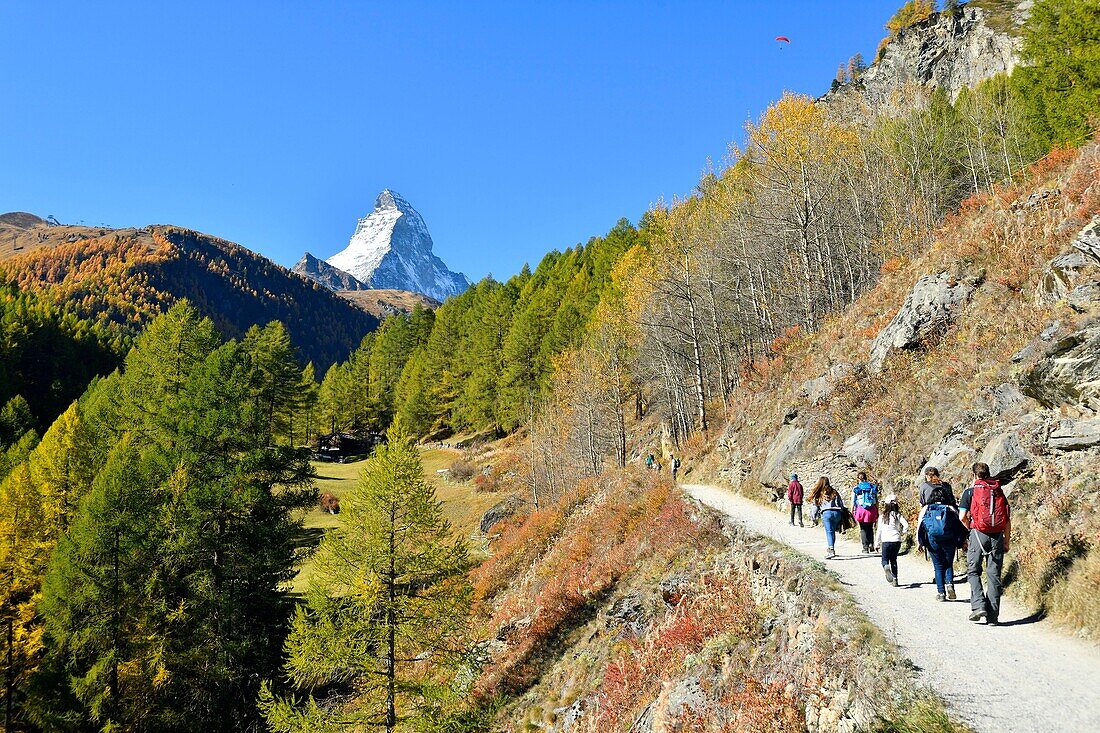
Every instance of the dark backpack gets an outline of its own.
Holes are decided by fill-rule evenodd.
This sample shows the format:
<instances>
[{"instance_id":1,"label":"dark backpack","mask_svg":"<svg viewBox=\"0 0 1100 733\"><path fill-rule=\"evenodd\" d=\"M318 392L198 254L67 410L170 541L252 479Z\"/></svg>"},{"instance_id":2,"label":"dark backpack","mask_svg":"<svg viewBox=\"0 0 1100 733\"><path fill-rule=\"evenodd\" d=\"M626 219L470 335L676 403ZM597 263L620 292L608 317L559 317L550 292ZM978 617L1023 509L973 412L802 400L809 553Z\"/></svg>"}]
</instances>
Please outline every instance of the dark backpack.
<instances>
[{"instance_id":1,"label":"dark backpack","mask_svg":"<svg viewBox=\"0 0 1100 733\"><path fill-rule=\"evenodd\" d=\"M973 485L969 512L971 517L971 527L986 534L995 534L1002 533L1008 524L1009 512L1007 500L998 481L983 481L979 480Z\"/></svg>"},{"instance_id":2,"label":"dark backpack","mask_svg":"<svg viewBox=\"0 0 1100 733\"><path fill-rule=\"evenodd\" d=\"M954 503L952 494L942 485L937 485L930 493L928 499L927 504L942 504L949 505Z\"/></svg>"}]
</instances>

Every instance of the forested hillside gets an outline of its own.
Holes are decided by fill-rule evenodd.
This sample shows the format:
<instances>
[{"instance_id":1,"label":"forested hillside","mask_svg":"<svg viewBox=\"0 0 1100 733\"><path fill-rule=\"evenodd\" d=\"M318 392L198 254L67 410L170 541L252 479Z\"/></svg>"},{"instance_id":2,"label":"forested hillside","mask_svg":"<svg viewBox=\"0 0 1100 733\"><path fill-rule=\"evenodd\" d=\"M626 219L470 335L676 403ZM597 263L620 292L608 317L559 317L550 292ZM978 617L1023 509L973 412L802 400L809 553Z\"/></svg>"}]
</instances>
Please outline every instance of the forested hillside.
<instances>
[{"instance_id":1,"label":"forested hillside","mask_svg":"<svg viewBox=\"0 0 1100 733\"><path fill-rule=\"evenodd\" d=\"M52 425L36 446L33 435L18 444L20 462L3 466L0 560L7 579L2 593L5 720L6 730L245 730L254 719L259 680L278 666L291 605L284 586L293 574L299 522L293 512L316 501L307 454L280 439L297 410L301 378L286 331L278 324L250 331L242 342L223 342L212 322L181 302L151 322L126 358L121 370L97 382Z\"/></svg>"},{"instance_id":2,"label":"forested hillside","mask_svg":"<svg viewBox=\"0 0 1100 733\"><path fill-rule=\"evenodd\" d=\"M4 278L55 303L64 303L78 316L102 323L120 324L130 336L176 301L186 298L227 337L240 337L252 326L279 320L288 328L304 362L313 361L322 369L346 357L378 320L321 287L236 244L185 229L165 226L115 230L89 227L53 226L24 220L19 223L0 222L0 242L5 242L8 254L0 263Z\"/></svg>"},{"instance_id":3,"label":"forested hillside","mask_svg":"<svg viewBox=\"0 0 1100 733\"><path fill-rule=\"evenodd\" d=\"M27 430L44 431L86 387L94 377L106 375L118 364L130 341L121 330L78 318L71 310L11 285L0 285L0 390L0 450L5 449Z\"/></svg>"},{"instance_id":4,"label":"forested hillside","mask_svg":"<svg viewBox=\"0 0 1100 733\"><path fill-rule=\"evenodd\" d=\"M666 471L646 470L644 456L684 459L681 477L704 477L768 503L792 468L845 481L859 467L896 492L914 520L914 474L933 460L952 478L979 456L1007 481L1016 514L1007 592L1084 637L1097 634L1100 443L1100 148L1093 111L1100 108L1100 10L1092 0L1037 0L1021 30L1024 65L952 96L934 85L911 87L901 108L877 109L855 96L823 102L787 92L746 127L745 141L687 195L499 282L489 278L439 306L374 321L332 295L229 243L173 227L112 231L48 226L22 216L0 218L8 283L0 291L0 403L0 553L4 728L13 731L556 731L959 731L905 660L820 564L735 528L681 493ZM289 583L308 548L301 515L318 502L307 437L329 430L389 433L364 464L357 485L322 505L335 527L320 539L302 596ZM472 539L454 536L415 444L459 433L494 443L470 450L438 480L503 494ZM888 25L890 38L940 22L932 4L913 0ZM64 379L38 368L42 351L67 365ZM330 366L321 380L299 356Z\"/></svg>"},{"instance_id":5,"label":"forested hillside","mask_svg":"<svg viewBox=\"0 0 1100 733\"><path fill-rule=\"evenodd\" d=\"M608 234L562 252L551 252L531 271L527 268L503 284L489 277L458 296L449 299L433 313L422 309L388 318L377 332L370 335L348 361L328 371L321 385L319 424L343 430L385 429L394 419L417 436L465 431L490 432L513 430L531 418L537 400L549 387L556 356L579 340L587 320L613 279L613 268L624 253L643 242L645 234L623 219Z\"/></svg>"}]
</instances>

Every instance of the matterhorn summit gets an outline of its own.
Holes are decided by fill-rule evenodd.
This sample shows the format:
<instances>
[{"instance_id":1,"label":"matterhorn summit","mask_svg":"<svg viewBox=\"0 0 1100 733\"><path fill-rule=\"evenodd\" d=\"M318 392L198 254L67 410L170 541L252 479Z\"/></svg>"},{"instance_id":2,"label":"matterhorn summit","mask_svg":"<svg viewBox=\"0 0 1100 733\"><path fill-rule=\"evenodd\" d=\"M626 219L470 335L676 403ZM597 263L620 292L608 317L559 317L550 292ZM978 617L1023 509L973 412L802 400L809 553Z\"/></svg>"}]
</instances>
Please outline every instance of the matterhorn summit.
<instances>
[{"instance_id":1,"label":"matterhorn summit","mask_svg":"<svg viewBox=\"0 0 1100 733\"><path fill-rule=\"evenodd\" d=\"M420 214L399 194L387 189L378 194L372 213L360 219L347 247L327 260L328 264L350 275L371 289L396 289L417 292L442 301L469 288L469 281L463 274L450 271L442 260L433 254L433 241Z\"/></svg>"}]
</instances>

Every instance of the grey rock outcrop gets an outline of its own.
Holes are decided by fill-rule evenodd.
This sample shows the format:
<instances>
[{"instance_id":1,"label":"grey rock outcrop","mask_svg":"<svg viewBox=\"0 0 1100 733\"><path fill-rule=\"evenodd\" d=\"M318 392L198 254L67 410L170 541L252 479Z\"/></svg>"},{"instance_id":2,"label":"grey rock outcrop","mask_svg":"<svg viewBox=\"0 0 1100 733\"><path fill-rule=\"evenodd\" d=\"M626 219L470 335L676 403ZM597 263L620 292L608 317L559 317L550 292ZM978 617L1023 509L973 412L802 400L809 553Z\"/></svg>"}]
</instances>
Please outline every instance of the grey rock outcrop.
<instances>
[{"instance_id":1,"label":"grey rock outcrop","mask_svg":"<svg viewBox=\"0 0 1100 733\"><path fill-rule=\"evenodd\" d=\"M668 686L662 695L663 709L670 718L677 719L681 717L686 713L699 713L705 710L708 704L707 696L698 677L692 676L680 680Z\"/></svg>"},{"instance_id":2,"label":"grey rock outcrop","mask_svg":"<svg viewBox=\"0 0 1100 733\"><path fill-rule=\"evenodd\" d=\"M1074 280L1078 273L1090 263L1089 258L1083 253L1079 251L1073 251L1053 258L1044 271L1037 286L1036 293L1038 299L1042 302L1048 304L1054 303L1067 296L1073 286Z\"/></svg>"},{"instance_id":3,"label":"grey rock outcrop","mask_svg":"<svg viewBox=\"0 0 1100 733\"><path fill-rule=\"evenodd\" d=\"M1082 284L1072 289L1066 296L1066 301L1069 306L1079 313L1086 313L1100 305L1100 281L1091 281Z\"/></svg>"},{"instance_id":4,"label":"grey rock outcrop","mask_svg":"<svg viewBox=\"0 0 1100 733\"><path fill-rule=\"evenodd\" d=\"M637 637L645 633L651 621L652 616L645 597L642 593L636 591L629 593L613 602L606 612L605 619L606 627L610 629L618 628L620 638Z\"/></svg>"},{"instance_id":5,"label":"grey rock outcrop","mask_svg":"<svg viewBox=\"0 0 1100 733\"><path fill-rule=\"evenodd\" d=\"M484 534L488 534L492 529L496 525L515 514L525 501L515 496L510 496L489 508L482 516L479 525L480 531Z\"/></svg>"},{"instance_id":6,"label":"grey rock outcrop","mask_svg":"<svg viewBox=\"0 0 1100 733\"><path fill-rule=\"evenodd\" d=\"M887 113L905 111L911 101L906 98L911 89L926 90L943 89L953 102L963 89L975 87L984 80L1001 73L1009 73L1019 62L1020 40L1011 33L992 27L984 9L967 5L955 14L935 13L926 20L901 30L888 42L879 58L855 81L843 85L823 97L825 103L838 103L847 98L861 98L874 110Z\"/></svg>"},{"instance_id":7,"label":"grey rock outcrop","mask_svg":"<svg viewBox=\"0 0 1100 733\"><path fill-rule=\"evenodd\" d=\"M1100 264L1100 215L1096 215L1092 219L1077 235L1073 241L1072 246L1096 262Z\"/></svg>"},{"instance_id":8,"label":"grey rock outcrop","mask_svg":"<svg viewBox=\"0 0 1100 733\"><path fill-rule=\"evenodd\" d=\"M787 485L792 462L801 450L805 433L804 429L788 424L783 425L771 443L764 461L761 466L759 480L763 485L774 488L779 488Z\"/></svg>"},{"instance_id":9,"label":"grey rock outcrop","mask_svg":"<svg viewBox=\"0 0 1100 733\"><path fill-rule=\"evenodd\" d=\"M1026 398L1014 384L1008 383L1003 383L990 390L990 395L993 401L995 412L1002 416L1014 413L1020 409L1026 402Z\"/></svg>"},{"instance_id":10,"label":"grey rock outcrop","mask_svg":"<svg viewBox=\"0 0 1100 733\"><path fill-rule=\"evenodd\" d=\"M1024 372L1020 378L1020 386L1024 394L1039 401L1043 406L1053 408L1064 404L1081 406L1100 411L1100 324L1095 323L1051 343L1044 354L1032 368Z\"/></svg>"},{"instance_id":11,"label":"grey rock outcrop","mask_svg":"<svg viewBox=\"0 0 1100 733\"><path fill-rule=\"evenodd\" d=\"M993 437L986 446L981 455L980 460L989 466L991 475L998 480L1007 481L1015 477L1020 471L1026 467L1032 458L1031 454L1023 447L1017 435L1013 432L1004 432Z\"/></svg>"},{"instance_id":12,"label":"grey rock outcrop","mask_svg":"<svg viewBox=\"0 0 1100 733\"><path fill-rule=\"evenodd\" d=\"M974 288L970 283L952 278L945 273L922 276L907 297L897 315L876 337L871 345L868 367L874 372L880 372L887 357L894 351L915 348L926 338L946 329L973 292Z\"/></svg>"},{"instance_id":13,"label":"grey rock outcrop","mask_svg":"<svg viewBox=\"0 0 1100 733\"><path fill-rule=\"evenodd\" d=\"M1100 445L1100 418L1090 418L1079 420L1063 420L1051 432L1048 438L1048 446L1054 449L1064 451L1084 450Z\"/></svg>"},{"instance_id":14,"label":"grey rock outcrop","mask_svg":"<svg viewBox=\"0 0 1100 733\"><path fill-rule=\"evenodd\" d=\"M975 459L976 451L970 444L972 432L962 424L955 424L941 440L920 470L920 475L923 476L924 470L929 467L937 467L944 477L957 477L965 475L970 463Z\"/></svg>"},{"instance_id":15,"label":"grey rock outcrop","mask_svg":"<svg viewBox=\"0 0 1100 733\"><path fill-rule=\"evenodd\" d=\"M858 368L854 364L844 363L838 363L830 367L824 375L804 382L801 387L801 395L809 400L811 404L816 405L829 399L838 383L845 378L857 372Z\"/></svg>"},{"instance_id":16,"label":"grey rock outcrop","mask_svg":"<svg viewBox=\"0 0 1100 733\"><path fill-rule=\"evenodd\" d=\"M665 603L670 606L676 606L691 588L693 581L690 575L686 573L680 572L669 576L660 581L657 587L658 592Z\"/></svg>"},{"instance_id":17,"label":"grey rock outcrop","mask_svg":"<svg viewBox=\"0 0 1100 733\"><path fill-rule=\"evenodd\" d=\"M306 252L303 256L293 267L292 271L318 283L327 288L334 291L349 291L366 289L366 286L353 276Z\"/></svg>"},{"instance_id":18,"label":"grey rock outcrop","mask_svg":"<svg viewBox=\"0 0 1100 733\"><path fill-rule=\"evenodd\" d=\"M842 452L856 467L863 468L870 466L877 461L878 455L877 447L865 433L859 432L847 439L842 446Z\"/></svg>"}]
</instances>

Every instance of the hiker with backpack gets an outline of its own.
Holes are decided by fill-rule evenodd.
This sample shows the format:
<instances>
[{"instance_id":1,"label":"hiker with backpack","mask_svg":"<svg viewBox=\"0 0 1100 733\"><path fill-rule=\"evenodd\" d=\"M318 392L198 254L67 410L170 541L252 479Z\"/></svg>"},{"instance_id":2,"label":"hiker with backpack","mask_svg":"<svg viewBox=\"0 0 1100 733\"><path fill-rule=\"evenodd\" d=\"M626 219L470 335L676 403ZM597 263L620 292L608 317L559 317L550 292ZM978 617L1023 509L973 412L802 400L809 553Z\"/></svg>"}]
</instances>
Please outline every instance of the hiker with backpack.
<instances>
[{"instance_id":1,"label":"hiker with backpack","mask_svg":"<svg viewBox=\"0 0 1100 733\"><path fill-rule=\"evenodd\" d=\"M925 477L919 489L918 495L921 506L936 503L958 507L953 493L951 484L942 479L938 468L931 466L927 466L924 473Z\"/></svg>"},{"instance_id":2,"label":"hiker with backpack","mask_svg":"<svg viewBox=\"0 0 1100 733\"><path fill-rule=\"evenodd\" d=\"M853 489L852 498L852 511L855 521L859 524L862 544L863 552L870 555L874 550L874 543L875 525L879 515L878 506L878 486L869 481L868 473L862 470L858 475L858 485Z\"/></svg>"},{"instance_id":3,"label":"hiker with backpack","mask_svg":"<svg viewBox=\"0 0 1100 733\"><path fill-rule=\"evenodd\" d=\"M876 536L876 543L880 549L882 566L888 583L896 587L899 585L897 577L898 573L897 559L905 536L909 530L908 523L901 511L896 495L887 496L882 506L882 511L878 520Z\"/></svg>"},{"instance_id":4,"label":"hiker with backpack","mask_svg":"<svg viewBox=\"0 0 1100 733\"><path fill-rule=\"evenodd\" d=\"M802 511L804 492L803 487L799 481L797 474L791 473L790 480L787 491L787 498L790 503L790 526L794 526L796 510L798 515L798 527L804 527Z\"/></svg>"},{"instance_id":5,"label":"hiker with backpack","mask_svg":"<svg viewBox=\"0 0 1100 733\"><path fill-rule=\"evenodd\" d=\"M839 493L832 487L827 478L823 477L819 481L819 486L824 482L821 498L821 516L825 531L827 543L826 559L834 558L836 554L834 549L836 533L841 530L843 521L847 512Z\"/></svg>"},{"instance_id":6,"label":"hiker with backpack","mask_svg":"<svg viewBox=\"0 0 1100 733\"><path fill-rule=\"evenodd\" d=\"M1002 587L1001 575L1005 553L1010 549L1011 520L1009 504L998 480L992 478L988 464L978 462L973 465L974 481L970 488L965 490L960 500L961 520L969 530L969 546L967 554L968 574L971 590L971 621L978 622L984 617L988 625L998 625ZM986 583L984 587L982 579L983 561L986 569Z\"/></svg>"},{"instance_id":7,"label":"hiker with backpack","mask_svg":"<svg viewBox=\"0 0 1100 733\"><path fill-rule=\"evenodd\" d=\"M674 456L670 456L670 462L672 482L675 484L677 479L678 470L680 466L680 460Z\"/></svg>"},{"instance_id":8,"label":"hiker with backpack","mask_svg":"<svg viewBox=\"0 0 1100 733\"><path fill-rule=\"evenodd\" d=\"M960 519L956 502L950 484L942 480L938 468L930 466L925 469L925 479L919 490L919 499L923 505L918 520L918 544L928 555L934 567L934 582L937 588L937 601L956 600L954 584L954 561L957 550L965 544L967 531Z\"/></svg>"}]
</instances>

